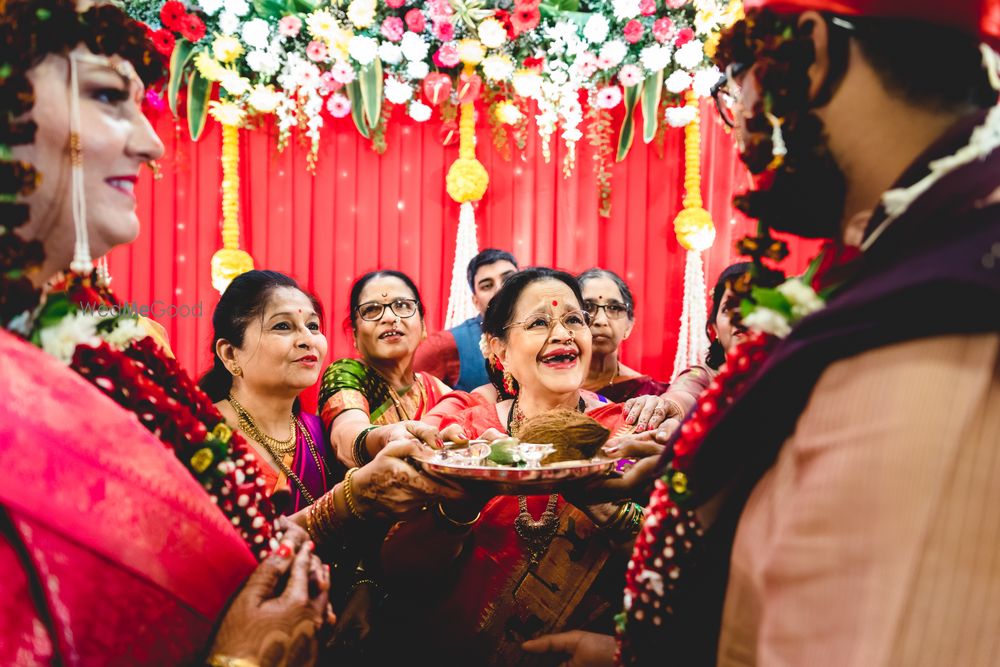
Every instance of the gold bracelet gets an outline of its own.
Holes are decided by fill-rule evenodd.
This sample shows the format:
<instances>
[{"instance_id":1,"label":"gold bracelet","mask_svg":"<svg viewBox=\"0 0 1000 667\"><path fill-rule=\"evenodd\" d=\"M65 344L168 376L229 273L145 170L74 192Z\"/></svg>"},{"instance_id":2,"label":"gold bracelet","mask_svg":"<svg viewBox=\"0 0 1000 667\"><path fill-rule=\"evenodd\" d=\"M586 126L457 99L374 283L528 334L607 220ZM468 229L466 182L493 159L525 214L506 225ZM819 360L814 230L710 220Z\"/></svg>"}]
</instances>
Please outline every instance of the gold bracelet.
<instances>
[{"instance_id":1,"label":"gold bracelet","mask_svg":"<svg viewBox=\"0 0 1000 667\"><path fill-rule=\"evenodd\" d=\"M344 480L344 487L345 499L350 513L356 520L363 521L365 517L361 513L354 502L351 481L352 475L360 468L354 467L347 471Z\"/></svg>"},{"instance_id":2,"label":"gold bracelet","mask_svg":"<svg viewBox=\"0 0 1000 667\"><path fill-rule=\"evenodd\" d=\"M258 663L250 660L222 655L217 654L208 658L207 663L208 667L259 667Z\"/></svg>"},{"instance_id":3,"label":"gold bracelet","mask_svg":"<svg viewBox=\"0 0 1000 667\"><path fill-rule=\"evenodd\" d=\"M469 521L459 521L447 515L441 502L437 502L437 513L439 517L446 521L449 526L464 530L472 527L480 519L481 513L480 511L475 517Z\"/></svg>"}]
</instances>

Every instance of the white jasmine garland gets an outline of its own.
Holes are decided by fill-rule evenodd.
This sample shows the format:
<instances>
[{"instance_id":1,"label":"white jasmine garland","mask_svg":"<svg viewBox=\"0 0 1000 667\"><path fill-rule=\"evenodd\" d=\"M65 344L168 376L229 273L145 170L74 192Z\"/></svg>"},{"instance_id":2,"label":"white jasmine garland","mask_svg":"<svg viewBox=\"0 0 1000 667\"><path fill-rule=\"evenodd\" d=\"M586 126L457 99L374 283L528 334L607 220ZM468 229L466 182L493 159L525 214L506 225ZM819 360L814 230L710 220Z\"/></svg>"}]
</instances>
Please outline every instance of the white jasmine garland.
<instances>
[{"instance_id":1,"label":"white jasmine garland","mask_svg":"<svg viewBox=\"0 0 1000 667\"><path fill-rule=\"evenodd\" d=\"M378 51L378 44L375 39L362 35L356 35L350 38L348 45L348 53L355 61L362 65L367 65L374 61Z\"/></svg>"},{"instance_id":2,"label":"white jasmine garland","mask_svg":"<svg viewBox=\"0 0 1000 667\"><path fill-rule=\"evenodd\" d=\"M116 326L106 333L99 334L101 338L116 349L123 350L139 339L145 338L148 334L147 330L142 326L137 318L123 317L116 322Z\"/></svg>"},{"instance_id":3,"label":"white jasmine garland","mask_svg":"<svg viewBox=\"0 0 1000 667\"><path fill-rule=\"evenodd\" d=\"M624 41L620 40L612 40L603 45L599 53L599 57L609 63L611 67L615 67L620 64L628 52L628 48Z\"/></svg>"},{"instance_id":4,"label":"white jasmine garland","mask_svg":"<svg viewBox=\"0 0 1000 667\"><path fill-rule=\"evenodd\" d=\"M674 55L674 61L681 67L688 70L693 69L699 65L704 60L704 44L699 40L695 39L678 48Z\"/></svg>"},{"instance_id":5,"label":"white jasmine garland","mask_svg":"<svg viewBox=\"0 0 1000 667\"><path fill-rule=\"evenodd\" d=\"M97 316L78 312L62 318L57 324L41 329L40 334L41 347L46 353L67 365L71 363L75 349L79 345L97 346L101 343L97 335L96 325L102 319Z\"/></svg>"},{"instance_id":6,"label":"white jasmine garland","mask_svg":"<svg viewBox=\"0 0 1000 667\"><path fill-rule=\"evenodd\" d=\"M793 321L797 321L823 308L825 304L812 287L798 278L791 278L776 288L792 305Z\"/></svg>"},{"instance_id":7,"label":"white jasmine garland","mask_svg":"<svg viewBox=\"0 0 1000 667\"><path fill-rule=\"evenodd\" d=\"M409 106L409 114L412 119L418 122L425 122L431 118L431 107L418 100L412 102Z\"/></svg>"},{"instance_id":8,"label":"white jasmine garland","mask_svg":"<svg viewBox=\"0 0 1000 667\"><path fill-rule=\"evenodd\" d=\"M405 58L410 61L422 61L426 59L429 49L428 43L418 34L409 31L404 34L400 44L401 49Z\"/></svg>"},{"instance_id":9,"label":"white jasmine garland","mask_svg":"<svg viewBox=\"0 0 1000 667\"><path fill-rule=\"evenodd\" d=\"M392 42L385 41L381 43L378 49L378 56L384 63L393 64L398 64L402 62L403 56L401 48Z\"/></svg>"},{"instance_id":10,"label":"white jasmine garland","mask_svg":"<svg viewBox=\"0 0 1000 667\"><path fill-rule=\"evenodd\" d=\"M394 104L404 104L412 98L413 94L413 89L407 84L394 77L390 76L385 79L384 88L384 95L386 100Z\"/></svg>"},{"instance_id":11,"label":"white jasmine garland","mask_svg":"<svg viewBox=\"0 0 1000 667\"><path fill-rule=\"evenodd\" d=\"M692 85L692 76L687 72L683 70L676 70L665 80L665 86L668 91L675 94L680 94L687 90Z\"/></svg>"},{"instance_id":12,"label":"white jasmine garland","mask_svg":"<svg viewBox=\"0 0 1000 667\"><path fill-rule=\"evenodd\" d=\"M610 25L606 17L600 14L594 13L588 20L584 27L583 32L584 37L592 44L597 44L602 42L608 37Z\"/></svg>"},{"instance_id":13,"label":"white jasmine garland","mask_svg":"<svg viewBox=\"0 0 1000 667\"><path fill-rule=\"evenodd\" d=\"M791 327L788 321L784 315L776 311L765 307L757 306L752 313L743 318L743 323L747 328L776 336L780 338L786 337L791 331Z\"/></svg>"}]
</instances>

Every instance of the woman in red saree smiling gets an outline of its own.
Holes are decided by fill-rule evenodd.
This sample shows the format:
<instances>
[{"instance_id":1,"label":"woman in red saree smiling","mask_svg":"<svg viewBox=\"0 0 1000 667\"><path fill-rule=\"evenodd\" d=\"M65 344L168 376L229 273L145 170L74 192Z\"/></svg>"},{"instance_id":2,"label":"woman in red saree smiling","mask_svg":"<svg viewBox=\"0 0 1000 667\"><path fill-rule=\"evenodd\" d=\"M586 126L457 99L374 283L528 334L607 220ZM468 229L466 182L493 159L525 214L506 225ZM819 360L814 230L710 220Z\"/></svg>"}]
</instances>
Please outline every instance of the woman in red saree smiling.
<instances>
[{"instance_id":1,"label":"woman in red saree smiling","mask_svg":"<svg viewBox=\"0 0 1000 667\"><path fill-rule=\"evenodd\" d=\"M483 503L483 499L438 504L423 527L416 523L398 529L384 548L386 570L399 573L408 568L421 569L413 562L419 557L449 570L446 583L435 581L433 587L445 597L429 617L434 626L427 629L423 645L445 664L522 664L521 641L569 624L610 628L614 586L605 595L599 582L601 573L623 574L622 558L638 524L640 509L633 503L588 506L584 500L574 499L575 506L558 495L522 497L502 496ZM503 391L514 396L496 404L478 405L443 420L442 437L496 438L508 433L515 436L524 420L554 409L565 408L586 412L615 434L626 430L620 405L605 403L589 392L581 391L590 360L591 335L578 284L570 274L546 268L529 268L510 277L489 305L483 326ZM421 532L421 554L396 553ZM438 527L438 535L429 541L427 534L432 519Z\"/></svg>"},{"instance_id":2,"label":"woman in red saree smiling","mask_svg":"<svg viewBox=\"0 0 1000 667\"><path fill-rule=\"evenodd\" d=\"M383 270L365 274L353 284L350 297L350 319L355 346L362 359L342 359L330 365L324 373L319 400L320 414L338 459L352 467L365 465L390 442L418 440L432 446L436 445L437 431L417 421L451 389L436 377L412 369L415 351L426 335L423 304L416 286L409 277L399 271Z\"/></svg>"},{"instance_id":3,"label":"woman in red saree smiling","mask_svg":"<svg viewBox=\"0 0 1000 667\"><path fill-rule=\"evenodd\" d=\"M230 425L239 430L257 452L266 483L277 503L281 497L292 501L279 509L291 514L311 504L331 488L327 456L328 451L319 418L299 410L298 395L318 381L322 363L327 351L327 340L322 331L322 307L316 298L306 293L293 278L277 272L253 270L237 276L223 293L213 315L213 367L202 377L200 384Z\"/></svg>"}]
</instances>

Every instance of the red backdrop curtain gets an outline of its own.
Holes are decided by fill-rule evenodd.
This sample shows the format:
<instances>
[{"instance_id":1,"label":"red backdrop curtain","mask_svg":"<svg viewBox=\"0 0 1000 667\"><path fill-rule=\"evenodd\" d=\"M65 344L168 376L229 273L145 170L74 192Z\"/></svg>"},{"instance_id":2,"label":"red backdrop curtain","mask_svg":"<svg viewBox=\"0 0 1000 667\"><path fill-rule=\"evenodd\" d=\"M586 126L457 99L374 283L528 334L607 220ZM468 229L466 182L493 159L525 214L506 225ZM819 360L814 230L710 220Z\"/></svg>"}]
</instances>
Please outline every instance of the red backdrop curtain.
<instances>
[{"instance_id":1,"label":"red backdrop curtain","mask_svg":"<svg viewBox=\"0 0 1000 667\"><path fill-rule=\"evenodd\" d=\"M388 150L380 157L356 131L349 119L326 119L315 176L306 169L306 148L293 144L280 154L269 128L241 132L241 245L253 255L256 267L289 273L318 295L326 309L330 360L353 354L352 342L343 329L351 283L360 273L379 268L401 269L415 279L427 306L427 328L439 329L446 311L459 209L445 193L444 176L458 149L441 145L439 122L415 123L397 110L387 131ZM681 203L683 131L668 130L662 159L639 139L625 161L614 166L611 218L599 218L592 148L580 141L576 169L568 179L561 174L563 151L554 147L552 161L544 162L536 135L531 134L523 155L506 162L492 146L488 127L480 122L478 152L492 180L477 212L480 247L511 249L523 265L541 264L578 272L596 265L620 273L632 287L637 303L636 329L623 348L623 362L657 377L668 378L672 370L680 314L685 256L673 233L672 223ZM166 327L177 358L193 373L210 366L211 314L219 294L211 287L210 258L220 244L220 130L213 122L198 143L190 142L182 125L165 113L154 121L166 147L159 181L145 173L139 187L139 213L144 227L136 243L112 252L110 264L118 296L137 305L151 304L156 319ZM733 215L731 195L747 186L747 175L712 109L703 106L703 195L719 232L714 246L704 254L709 285L734 258L733 244L750 226ZM792 269L802 268L811 245L793 244Z\"/></svg>"}]
</instances>

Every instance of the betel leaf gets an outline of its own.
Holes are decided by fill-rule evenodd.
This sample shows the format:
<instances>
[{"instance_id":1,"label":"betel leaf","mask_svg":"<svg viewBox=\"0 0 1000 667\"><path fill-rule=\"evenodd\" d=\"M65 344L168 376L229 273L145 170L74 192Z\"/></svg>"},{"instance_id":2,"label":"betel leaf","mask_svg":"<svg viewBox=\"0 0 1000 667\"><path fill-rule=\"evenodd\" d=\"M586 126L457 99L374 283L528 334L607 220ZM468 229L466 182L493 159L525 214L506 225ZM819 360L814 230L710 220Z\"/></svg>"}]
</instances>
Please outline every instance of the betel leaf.
<instances>
[{"instance_id":1,"label":"betel leaf","mask_svg":"<svg viewBox=\"0 0 1000 667\"><path fill-rule=\"evenodd\" d=\"M206 125L208 110L208 105L211 98L213 86L212 82L202 76L197 71L193 71L189 77L187 107L188 123L190 134L193 141L198 141Z\"/></svg>"},{"instance_id":2,"label":"betel leaf","mask_svg":"<svg viewBox=\"0 0 1000 667\"><path fill-rule=\"evenodd\" d=\"M358 79L364 113L367 126L372 129L380 122L383 97L383 71L381 60L377 57L370 63L362 67Z\"/></svg>"},{"instance_id":3,"label":"betel leaf","mask_svg":"<svg viewBox=\"0 0 1000 667\"><path fill-rule=\"evenodd\" d=\"M360 134L366 138L370 138L371 133L369 127L366 122L363 106L363 101L359 82L356 78L355 80L345 85L345 90L351 103L351 114L355 124Z\"/></svg>"},{"instance_id":4,"label":"betel leaf","mask_svg":"<svg viewBox=\"0 0 1000 667\"><path fill-rule=\"evenodd\" d=\"M664 69L646 78L643 85L642 96L642 105L644 121L644 131L643 135L644 143L648 144L655 138L659 123L658 113L664 82Z\"/></svg>"},{"instance_id":5,"label":"betel leaf","mask_svg":"<svg viewBox=\"0 0 1000 667\"><path fill-rule=\"evenodd\" d=\"M182 38L177 40L171 55L169 66L169 76L167 90L167 96L169 107L174 116L178 116L177 99L182 82L186 80L184 76L184 70L192 59L196 50L194 44Z\"/></svg>"},{"instance_id":6,"label":"betel leaf","mask_svg":"<svg viewBox=\"0 0 1000 667\"><path fill-rule=\"evenodd\" d=\"M627 155L631 147L633 140L635 131L634 124L634 112L640 93L640 85L629 86L624 88L624 94L625 116L623 120L620 132L616 161L621 162Z\"/></svg>"}]
</instances>

